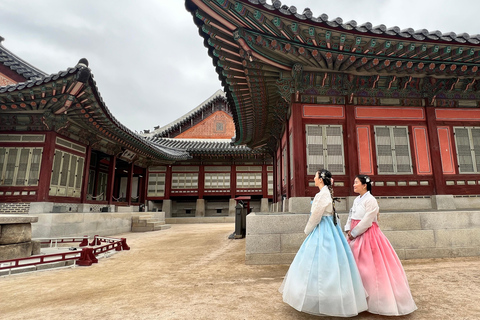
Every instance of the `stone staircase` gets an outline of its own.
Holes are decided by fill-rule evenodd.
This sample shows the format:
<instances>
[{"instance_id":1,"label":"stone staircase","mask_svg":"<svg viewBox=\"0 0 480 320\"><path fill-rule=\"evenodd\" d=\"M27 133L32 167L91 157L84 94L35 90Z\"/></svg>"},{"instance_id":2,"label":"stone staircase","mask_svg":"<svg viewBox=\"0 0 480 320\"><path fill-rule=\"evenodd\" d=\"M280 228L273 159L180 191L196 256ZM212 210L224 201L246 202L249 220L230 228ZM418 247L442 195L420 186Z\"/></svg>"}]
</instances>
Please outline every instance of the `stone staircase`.
<instances>
[{"instance_id":1,"label":"stone staircase","mask_svg":"<svg viewBox=\"0 0 480 320\"><path fill-rule=\"evenodd\" d=\"M131 232L141 232L152 231L163 230L171 228L171 225L165 223L164 212L159 212L161 213L149 214L148 213L144 214L136 215L132 216L132 225Z\"/></svg>"}]
</instances>

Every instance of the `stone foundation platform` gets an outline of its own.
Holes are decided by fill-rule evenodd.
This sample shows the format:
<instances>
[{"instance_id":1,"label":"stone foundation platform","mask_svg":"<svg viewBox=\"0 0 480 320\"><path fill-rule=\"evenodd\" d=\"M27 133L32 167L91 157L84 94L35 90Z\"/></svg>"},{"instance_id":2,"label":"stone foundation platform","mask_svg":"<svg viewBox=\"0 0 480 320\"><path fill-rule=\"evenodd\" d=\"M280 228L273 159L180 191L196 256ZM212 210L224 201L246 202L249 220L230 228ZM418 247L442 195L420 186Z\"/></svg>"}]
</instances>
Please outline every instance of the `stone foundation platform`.
<instances>
[{"instance_id":1,"label":"stone foundation platform","mask_svg":"<svg viewBox=\"0 0 480 320\"><path fill-rule=\"evenodd\" d=\"M14 215L0 214L0 261L27 257L31 256L34 247L31 240L32 236L32 228L31 223L37 222L39 218L26 215L20 215L16 214Z\"/></svg>"},{"instance_id":2,"label":"stone foundation platform","mask_svg":"<svg viewBox=\"0 0 480 320\"><path fill-rule=\"evenodd\" d=\"M451 257L480 256L480 211L466 211L459 211L393 212L380 213L379 226L392 244L400 259L441 258ZM275 213L252 213L247 216L245 264L290 264L306 236L303 231L309 216L308 214ZM342 231L347 219L348 214L340 214Z\"/></svg>"}]
</instances>

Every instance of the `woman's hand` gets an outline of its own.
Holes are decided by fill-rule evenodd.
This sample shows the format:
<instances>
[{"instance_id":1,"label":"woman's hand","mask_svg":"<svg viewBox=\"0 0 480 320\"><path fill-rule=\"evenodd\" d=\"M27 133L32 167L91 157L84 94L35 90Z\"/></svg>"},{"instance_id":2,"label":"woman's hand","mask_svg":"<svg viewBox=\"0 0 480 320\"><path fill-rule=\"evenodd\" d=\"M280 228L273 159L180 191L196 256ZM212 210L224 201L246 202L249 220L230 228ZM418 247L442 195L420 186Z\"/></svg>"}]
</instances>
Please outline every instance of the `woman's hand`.
<instances>
[{"instance_id":1,"label":"woman's hand","mask_svg":"<svg viewBox=\"0 0 480 320\"><path fill-rule=\"evenodd\" d=\"M347 236L349 240L353 240L356 238L351 235L351 231L348 231Z\"/></svg>"}]
</instances>

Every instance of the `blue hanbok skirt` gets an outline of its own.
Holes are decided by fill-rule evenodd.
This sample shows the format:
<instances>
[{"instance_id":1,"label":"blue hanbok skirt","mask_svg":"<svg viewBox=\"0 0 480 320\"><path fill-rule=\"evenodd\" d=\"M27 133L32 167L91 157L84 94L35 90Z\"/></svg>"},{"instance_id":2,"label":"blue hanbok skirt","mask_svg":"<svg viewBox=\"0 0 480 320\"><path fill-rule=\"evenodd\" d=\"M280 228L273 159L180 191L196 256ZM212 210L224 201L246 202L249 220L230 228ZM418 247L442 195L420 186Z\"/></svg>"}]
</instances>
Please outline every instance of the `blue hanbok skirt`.
<instances>
[{"instance_id":1,"label":"blue hanbok skirt","mask_svg":"<svg viewBox=\"0 0 480 320\"><path fill-rule=\"evenodd\" d=\"M332 216L323 216L321 221L311 233L307 236L296 255L289 269L279 290L283 295L283 301L299 311L317 315L324 315L344 317L354 316L368 309L365 290L350 247L342 233L339 223L334 225Z\"/></svg>"}]
</instances>

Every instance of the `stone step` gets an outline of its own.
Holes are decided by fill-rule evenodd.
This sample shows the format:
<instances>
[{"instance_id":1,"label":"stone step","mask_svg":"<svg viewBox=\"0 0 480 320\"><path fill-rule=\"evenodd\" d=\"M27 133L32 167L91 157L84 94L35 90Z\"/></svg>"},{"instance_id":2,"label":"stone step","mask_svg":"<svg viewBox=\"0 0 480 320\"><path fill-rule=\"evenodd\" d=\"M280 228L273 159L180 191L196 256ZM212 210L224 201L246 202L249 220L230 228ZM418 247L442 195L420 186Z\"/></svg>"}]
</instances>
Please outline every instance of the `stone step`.
<instances>
[{"instance_id":1,"label":"stone step","mask_svg":"<svg viewBox=\"0 0 480 320\"><path fill-rule=\"evenodd\" d=\"M151 215L136 215L131 218L135 221L148 219L152 219L154 217Z\"/></svg>"},{"instance_id":2,"label":"stone step","mask_svg":"<svg viewBox=\"0 0 480 320\"><path fill-rule=\"evenodd\" d=\"M144 232L151 231L162 230L170 228L170 225L166 225L164 220L160 220L157 218L155 218L151 215L139 215L141 216L136 216L132 217L132 232Z\"/></svg>"},{"instance_id":3,"label":"stone step","mask_svg":"<svg viewBox=\"0 0 480 320\"><path fill-rule=\"evenodd\" d=\"M151 222L147 222L146 225L148 227L154 227L154 228L165 224L165 222L159 221L153 221Z\"/></svg>"},{"instance_id":4,"label":"stone step","mask_svg":"<svg viewBox=\"0 0 480 320\"><path fill-rule=\"evenodd\" d=\"M159 230L163 230L170 229L171 227L171 225L167 224L163 224L155 227L155 231Z\"/></svg>"}]
</instances>

